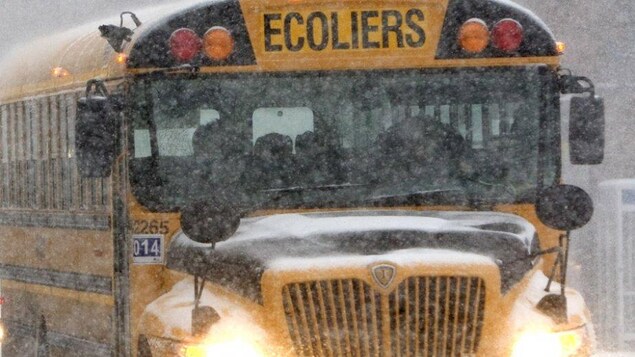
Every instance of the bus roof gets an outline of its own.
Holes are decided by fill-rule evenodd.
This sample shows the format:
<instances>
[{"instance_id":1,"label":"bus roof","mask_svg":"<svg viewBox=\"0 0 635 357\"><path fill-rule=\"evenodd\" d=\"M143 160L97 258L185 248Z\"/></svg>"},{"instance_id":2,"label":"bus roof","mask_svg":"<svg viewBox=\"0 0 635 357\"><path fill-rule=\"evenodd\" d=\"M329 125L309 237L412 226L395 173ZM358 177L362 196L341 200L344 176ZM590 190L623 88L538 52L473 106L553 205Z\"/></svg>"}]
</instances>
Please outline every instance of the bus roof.
<instances>
[{"instance_id":1,"label":"bus roof","mask_svg":"<svg viewBox=\"0 0 635 357\"><path fill-rule=\"evenodd\" d=\"M117 62L117 54L100 34L98 27L104 24L119 24L119 18L114 16L101 21L97 21L18 45L10 51L0 61L0 102L7 102L52 91L81 88L90 79L99 77L104 79L122 77L125 73L125 66ZM153 24L171 14L203 2L209 3L209 0L189 0L171 4L154 7L135 12L143 22L142 28L151 28Z\"/></svg>"},{"instance_id":2,"label":"bus roof","mask_svg":"<svg viewBox=\"0 0 635 357\"><path fill-rule=\"evenodd\" d=\"M393 57L359 52L342 55L344 51L325 53L301 53L305 57L298 61L297 53L284 53L279 57L260 48L267 39L260 27L260 19L253 16L259 11L284 8L289 6L306 7L306 12L327 7L326 0L318 0L307 3L284 0L189 0L176 3L158 6L135 12L143 23L135 32L132 43L123 48L129 58L128 65L129 70L168 67L175 64L160 59L152 63L154 58L167 56L166 44L173 27L191 22L191 15L204 8L218 16L226 16L228 9L236 13L230 22L237 27L232 30L246 42L242 49L238 39L237 46L241 53L234 58L246 58L243 63L228 61L214 68L254 65L250 69L271 70L294 70L305 69L372 68L390 65L423 67L511 65L530 63L545 63L553 65L558 63L554 37L544 23L531 12L508 0L437 0L425 2L444 10L435 14L439 18L433 31L425 27L428 42L434 42L434 47L428 51L430 58L424 60L414 52L401 51L407 55L393 56L397 51L388 52ZM117 54L100 34L98 27L104 24L119 24L119 18L112 18L82 26L19 46L9 53L0 63L0 103L49 92L81 88L87 80L98 77L106 79L120 78L126 74L126 64L117 63ZM540 51L519 56L499 56L501 61L496 62L484 55L480 58L452 57L456 54L454 34L448 34L455 29L473 13L490 21L496 18L512 15L522 19L525 30ZM358 8L393 5L373 0L340 0L342 10L347 6ZM396 1L394 7L415 5L424 6L421 1ZM249 8L250 12L243 15L241 9ZM195 66L210 66L204 63Z\"/></svg>"}]
</instances>

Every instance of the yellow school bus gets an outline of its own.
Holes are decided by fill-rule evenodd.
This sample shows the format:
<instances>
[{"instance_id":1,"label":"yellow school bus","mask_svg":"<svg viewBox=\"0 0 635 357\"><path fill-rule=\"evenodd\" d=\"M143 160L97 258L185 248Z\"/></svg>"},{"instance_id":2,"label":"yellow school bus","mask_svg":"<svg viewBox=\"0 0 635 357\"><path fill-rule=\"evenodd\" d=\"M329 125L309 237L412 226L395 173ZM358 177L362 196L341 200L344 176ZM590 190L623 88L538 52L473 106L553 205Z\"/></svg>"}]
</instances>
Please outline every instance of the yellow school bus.
<instances>
[{"instance_id":1,"label":"yellow school bus","mask_svg":"<svg viewBox=\"0 0 635 357\"><path fill-rule=\"evenodd\" d=\"M269 0L191 1L150 8L18 46L0 65L0 268L4 356L75 356L588 356L593 352L594 336L589 314L579 293L565 286L570 232L590 220L593 205L583 190L560 182L564 146L573 164L599 164L603 158L603 108L591 81L559 67L563 48L543 22L526 9L505 0ZM569 137L562 145L561 121L568 121ZM560 100L567 99L571 110L561 115Z\"/></svg>"}]
</instances>

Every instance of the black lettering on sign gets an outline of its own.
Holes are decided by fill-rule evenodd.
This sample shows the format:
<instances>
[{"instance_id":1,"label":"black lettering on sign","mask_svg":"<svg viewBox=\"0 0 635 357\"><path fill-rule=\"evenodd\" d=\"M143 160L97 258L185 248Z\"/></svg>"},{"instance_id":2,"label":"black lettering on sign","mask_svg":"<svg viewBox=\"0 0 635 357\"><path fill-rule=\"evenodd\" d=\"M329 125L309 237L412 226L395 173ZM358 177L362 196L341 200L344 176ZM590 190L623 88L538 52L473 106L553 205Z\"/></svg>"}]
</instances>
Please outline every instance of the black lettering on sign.
<instances>
[{"instance_id":1,"label":"black lettering on sign","mask_svg":"<svg viewBox=\"0 0 635 357\"><path fill-rule=\"evenodd\" d=\"M378 26L369 24L369 19L379 17L378 11L362 11L361 15L362 15L361 19L362 27L362 44L363 48L380 48L379 42L369 40L370 34L378 31Z\"/></svg>"},{"instance_id":2,"label":"black lettering on sign","mask_svg":"<svg viewBox=\"0 0 635 357\"><path fill-rule=\"evenodd\" d=\"M167 234L169 231L169 222L166 220L133 220L132 225L133 233L138 234Z\"/></svg>"},{"instance_id":3,"label":"black lettering on sign","mask_svg":"<svg viewBox=\"0 0 635 357\"><path fill-rule=\"evenodd\" d=\"M400 48L408 47L413 48L422 48L427 40L423 25L425 18L423 11L414 7L406 11L390 9L380 11L370 10L342 13L334 11L329 13L318 11L312 12L305 17L300 12L278 13L272 13L264 14L264 46L266 52L279 52L285 50L293 52L301 51L307 47L314 51L323 51L329 46L335 50L359 49ZM350 25L350 34L346 31Z\"/></svg>"},{"instance_id":4,"label":"black lettering on sign","mask_svg":"<svg viewBox=\"0 0 635 357\"><path fill-rule=\"evenodd\" d=\"M339 26L338 13L336 12L332 12L331 15L331 29L333 41L333 48L336 49L348 49L351 47L349 43L345 42L340 42L339 39Z\"/></svg>"},{"instance_id":5,"label":"black lettering on sign","mask_svg":"<svg viewBox=\"0 0 635 357\"><path fill-rule=\"evenodd\" d=\"M294 52L300 51L303 48L305 40L302 36L298 37L297 42L293 44L293 40L291 37L292 30L291 29L291 23L294 19L297 25L304 25L304 20L300 14L296 12L293 12L286 15L284 21L284 30L285 44L287 49Z\"/></svg>"},{"instance_id":6,"label":"black lettering on sign","mask_svg":"<svg viewBox=\"0 0 635 357\"><path fill-rule=\"evenodd\" d=\"M327 47L329 40L329 29L327 16L321 12L312 12L307 18L307 38L309 46L312 50L319 51L323 50ZM320 32L319 36L321 37L319 42L316 42L316 21L320 23Z\"/></svg>"},{"instance_id":7,"label":"black lettering on sign","mask_svg":"<svg viewBox=\"0 0 635 357\"><path fill-rule=\"evenodd\" d=\"M404 48L403 39L403 34L401 28L403 24L403 18L400 12L395 10L387 10L382 12L382 48L390 48L390 42L389 35L391 32L395 34L398 48Z\"/></svg>"},{"instance_id":8,"label":"black lettering on sign","mask_svg":"<svg viewBox=\"0 0 635 357\"><path fill-rule=\"evenodd\" d=\"M356 12L351 12L351 27L352 41L351 39L352 44L352 48L355 49L359 48L359 26L358 13Z\"/></svg>"},{"instance_id":9,"label":"black lettering on sign","mask_svg":"<svg viewBox=\"0 0 635 357\"><path fill-rule=\"evenodd\" d=\"M269 52L276 51L282 51L282 45L272 44L272 35L280 35L282 31L280 28L273 28L271 22L273 21L277 21L281 20L281 14L264 14L264 26L265 46L265 50Z\"/></svg>"},{"instance_id":10,"label":"black lettering on sign","mask_svg":"<svg viewBox=\"0 0 635 357\"><path fill-rule=\"evenodd\" d=\"M424 21L424 15L422 11L418 9L410 9L406 15L406 22L408 26L415 32L417 36L413 36L411 33L406 36L406 41L409 47L418 48L423 46L426 38L425 33L421 25L417 23L417 20L420 22ZM415 21L415 16L417 19Z\"/></svg>"}]
</instances>

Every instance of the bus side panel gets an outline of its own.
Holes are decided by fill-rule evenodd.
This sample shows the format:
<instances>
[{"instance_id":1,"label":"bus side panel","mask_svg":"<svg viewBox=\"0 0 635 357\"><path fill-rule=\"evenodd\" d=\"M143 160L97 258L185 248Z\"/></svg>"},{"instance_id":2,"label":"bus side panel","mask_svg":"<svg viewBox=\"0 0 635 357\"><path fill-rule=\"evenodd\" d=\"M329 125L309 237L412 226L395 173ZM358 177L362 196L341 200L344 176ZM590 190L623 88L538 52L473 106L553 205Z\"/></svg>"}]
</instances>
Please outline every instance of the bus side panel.
<instances>
[{"instance_id":1,"label":"bus side panel","mask_svg":"<svg viewBox=\"0 0 635 357\"><path fill-rule=\"evenodd\" d=\"M0 165L2 169L0 183L0 278L4 282L2 294L5 298L2 318L7 327L8 338L2 347L8 356L34 355L40 349L38 355L83 356L111 355L113 316L113 237L111 211L111 178L84 178L79 175L75 150L75 122L77 101L86 89L78 89L23 98L0 106Z\"/></svg>"},{"instance_id":2,"label":"bus side panel","mask_svg":"<svg viewBox=\"0 0 635 357\"><path fill-rule=\"evenodd\" d=\"M113 317L112 272L113 255L112 230L103 228L108 226L108 217L102 222L104 226L91 229L83 228L56 228L1 226L0 231L0 275L3 279L2 295L5 299L2 318L8 330L8 339L3 345L3 352L8 356L35 355L38 348L48 350L51 356L109 356L111 352ZM99 216L91 217L92 222L99 222Z\"/></svg>"},{"instance_id":3,"label":"bus side panel","mask_svg":"<svg viewBox=\"0 0 635 357\"><path fill-rule=\"evenodd\" d=\"M112 233L108 231L81 229L58 229L27 227L14 227L0 226L0 265L19 266L63 272L70 272L79 274L112 277Z\"/></svg>"},{"instance_id":4,"label":"bus side panel","mask_svg":"<svg viewBox=\"0 0 635 357\"><path fill-rule=\"evenodd\" d=\"M112 301L112 297L104 295L9 281L3 283L3 292L8 303L3 307L4 319L9 331L9 335L2 351L8 356L34 355L36 351L48 350L51 356L110 356Z\"/></svg>"}]
</instances>

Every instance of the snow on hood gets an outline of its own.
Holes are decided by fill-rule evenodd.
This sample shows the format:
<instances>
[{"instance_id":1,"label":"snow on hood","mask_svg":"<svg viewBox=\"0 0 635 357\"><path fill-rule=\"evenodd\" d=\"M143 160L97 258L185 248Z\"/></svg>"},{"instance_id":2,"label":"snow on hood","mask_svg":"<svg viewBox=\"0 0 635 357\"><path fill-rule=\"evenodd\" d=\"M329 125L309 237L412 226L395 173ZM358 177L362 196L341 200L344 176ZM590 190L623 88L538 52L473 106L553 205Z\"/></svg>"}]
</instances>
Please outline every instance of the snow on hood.
<instances>
[{"instance_id":1,"label":"snow on hood","mask_svg":"<svg viewBox=\"0 0 635 357\"><path fill-rule=\"evenodd\" d=\"M431 233L438 233L446 231L474 232L492 230L512 233L513 237L526 244L530 244L536 229L530 223L518 216L509 214L490 212L485 213L477 212L423 212L401 211L351 211L344 213L285 214L243 219L237 232L228 240L219 244L218 248L224 245L230 246L246 240L257 240L293 237L298 238L308 238L326 235L332 235L341 236L346 233L365 232L408 231L423 231Z\"/></svg>"},{"instance_id":2,"label":"snow on hood","mask_svg":"<svg viewBox=\"0 0 635 357\"><path fill-rule=\"evenodd\" d=\"M443 251L446 257L453 251L478 255L500 266L504 291L520 279L532 266L529 256L534 245L535 229L529 222L518 216L494 212L427 212L405 211L343 211L339 212L303 214L285 214L243 219L237 232L227 240L216 245L215 250L209 245L196 243L180 232L174 239L168 253L168 266L173 269L206 276L209 280L239 290L244 294L259 299L260 279L265 271L288 261L310 260L313 267L320 264L328 265L331 257L341 261L372 256L378 259L385 259L396 252L402 254L422 249Z\"/></svg>"}]
</instances>

